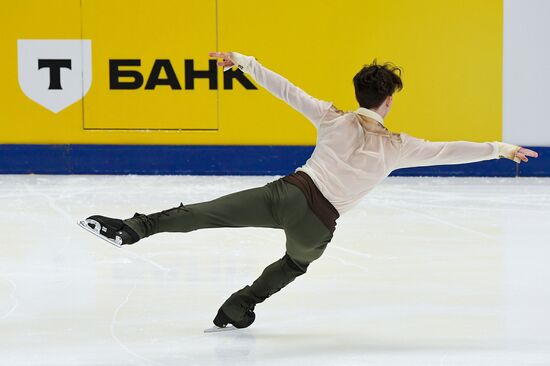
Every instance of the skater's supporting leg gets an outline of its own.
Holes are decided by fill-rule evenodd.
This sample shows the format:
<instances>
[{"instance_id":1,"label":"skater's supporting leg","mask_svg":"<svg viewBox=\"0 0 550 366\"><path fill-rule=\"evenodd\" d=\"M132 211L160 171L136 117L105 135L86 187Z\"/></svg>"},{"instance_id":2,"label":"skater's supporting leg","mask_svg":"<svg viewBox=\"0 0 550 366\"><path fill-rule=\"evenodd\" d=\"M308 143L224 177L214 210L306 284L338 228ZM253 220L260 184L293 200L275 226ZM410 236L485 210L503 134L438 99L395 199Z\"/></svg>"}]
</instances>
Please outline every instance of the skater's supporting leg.
<instances>
[{"instance_id":1,"label":"skater's supporting leg","mask_svg":"<svg viewBox=\"0 0 550 366\"><path fill-rule=\"evenodd\" d=\"M250 325L254 319L253 310L256 304L260 303L293 281L297 277L305 273L310 263L319 258L332 238L332 233L313 213L308 206L302 193L297 188L290 186L288 193L288 202L282 205L284 210L281 214L287 238L287 252L283 258L266 267L260 276L255 280L251 286L246 286L229 297L221 307L214 322L218 326L223 326L227 323L231 323L238 327L245 327Z\"/></svg>"},{"instance_id":2,"label":"skater's supporting leg","mask_svg":"<svg viewBox=\"0 0 550 366\"><path fill-rule=\"evenodd\" d=\"M240 321L248 310L252 310L256 304L261 303L270 296L280 290L291 282L297 277L305 273L307 269L308 264L294 262L286 253L284 257L265 268L260 276L255 280L251 286L247 286L231 295L221 307L221 310L231 319L235 321Z\"/></svg>"}]
</instances>

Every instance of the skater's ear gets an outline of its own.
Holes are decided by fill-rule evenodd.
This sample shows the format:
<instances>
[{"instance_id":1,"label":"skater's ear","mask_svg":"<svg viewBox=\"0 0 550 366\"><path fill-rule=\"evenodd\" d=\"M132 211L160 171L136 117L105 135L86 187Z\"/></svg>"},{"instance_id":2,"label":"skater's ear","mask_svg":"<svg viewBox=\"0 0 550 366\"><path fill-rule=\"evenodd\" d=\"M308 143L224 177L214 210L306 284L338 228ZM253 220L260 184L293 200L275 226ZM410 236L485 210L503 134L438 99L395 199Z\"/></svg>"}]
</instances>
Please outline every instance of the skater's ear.
<instances>
[{"instance_id":1,"label":"skater's ear","mask_svg":"<svg viewBox=\"0 0 550 366\"><path fill-rule=\"evenodd\" d=\"M393 98L391 95L386 97L379 107L375 109L375 111L385 118L389 112L391 108L393 102Z\"/></svg>"},{"instance_id":2,"label":"skater's ear","mask_svg":"<svg viewBox=\"0 0 550 366\"><path fill-rule=\"evenodd\" d=\"M387 108L389 109L391 106L393 102L393 95L392 97L391 95L387 97L384 102Z\"/></svg>"}]
</instances>

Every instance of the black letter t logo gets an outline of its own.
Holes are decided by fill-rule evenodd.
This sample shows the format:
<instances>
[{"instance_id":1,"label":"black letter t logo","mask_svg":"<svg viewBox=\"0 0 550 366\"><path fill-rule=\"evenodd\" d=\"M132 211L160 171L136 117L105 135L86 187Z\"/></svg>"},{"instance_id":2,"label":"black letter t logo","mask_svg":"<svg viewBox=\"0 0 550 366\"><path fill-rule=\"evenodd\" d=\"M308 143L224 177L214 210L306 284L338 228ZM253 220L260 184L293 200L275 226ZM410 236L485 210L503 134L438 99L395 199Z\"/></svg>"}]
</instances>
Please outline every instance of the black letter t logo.
<instances>
[{"instance_id":1,"label":"black letter t logo","mask_svg":"<svg viewBox=\"0 0 550 366\"><path fill-rule=\"evenodd\" d=\"M48 89L53 90L62 90L60 79L60 72L61 68L66 68L70 70L71 68L71 59L38 59L38 68L39 70L43 68L49 68L50 74L50 84Z\"/></svg>"}]
</instances>

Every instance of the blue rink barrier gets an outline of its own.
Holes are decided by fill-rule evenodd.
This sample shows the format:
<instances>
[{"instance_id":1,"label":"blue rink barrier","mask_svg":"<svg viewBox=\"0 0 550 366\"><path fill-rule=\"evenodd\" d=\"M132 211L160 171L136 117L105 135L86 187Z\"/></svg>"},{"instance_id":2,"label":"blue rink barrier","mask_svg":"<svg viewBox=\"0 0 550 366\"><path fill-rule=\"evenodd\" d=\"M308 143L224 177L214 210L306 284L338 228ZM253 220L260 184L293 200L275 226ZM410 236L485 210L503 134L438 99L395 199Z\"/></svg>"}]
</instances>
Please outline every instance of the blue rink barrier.
<instances>
[{"instance_id":1,"label":"blue rink barrier","mask_svg":"<svg viewBox=\"0 0 550 366\"><path fill-rule=\"evenodd\" d=\"M132 174L163 175L285 175L302 165L312 153L314 146L242 146L160 145L0 145L0 174ZM506 159L494 160L468 164L424 167L400 169L393 172L391 176L472 176L481 177L550 176L550 151L550 147L531 147L540 153L539 159L530 159L529 163L518 165Z\"/></svg>"}]
</instances>

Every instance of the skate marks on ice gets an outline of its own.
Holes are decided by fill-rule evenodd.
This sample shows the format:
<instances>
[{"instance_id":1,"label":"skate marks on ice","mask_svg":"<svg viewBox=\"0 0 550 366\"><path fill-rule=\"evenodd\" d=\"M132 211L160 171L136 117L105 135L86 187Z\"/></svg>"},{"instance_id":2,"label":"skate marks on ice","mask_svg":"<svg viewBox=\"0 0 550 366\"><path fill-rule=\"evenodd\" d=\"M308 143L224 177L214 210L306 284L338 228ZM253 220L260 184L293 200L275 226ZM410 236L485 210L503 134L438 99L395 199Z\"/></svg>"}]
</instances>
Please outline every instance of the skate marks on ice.
<instances>
[{"instance_id":1,"label":"skate marks on ice","mask_svg":"<svg viewBox=\"0 0 550 366\"><path fill-rule=\"evenodd\" d=\"M142 260L152 265L158 269L164 272L168 272L171 270L165 267L158 263L146 257L144 257L130 251L129 251L122 247L122 243L121 238L117 236L115 240L106 237L100 234L98 230L94 229L100 226L95 220L81 220L77 221L77 225L82 228L105 241L113 245L118 248L126 254ZM88 225L89 223L93 224L95 228L93 229Z\"/></svg>"},{"instance_id":2,"label":"skate marks on ice","mask_svg":"<svg viewBox=\"0 0 550 366\"><path fill-rule=\"evenodd\" d=\"M80 189L73 192L70 190L58 192L59 197L55 197L36 188L26 181L22 185L28 193L41 198L45 200L49 208L60 215L69 222L74 222L75 218L65 209L60 206L57 202L62 198L68 198L88 191ZM125 255L133 257L148 263L160 270L164 272L170 271L170 269L163 266L155 261L128 250L122 247L121 250ZM91 229L81 225L79 220L78 225L94 234L96 234ZM85 183L87 179L79 179ZM110 244L117 246L116 244L112 243L107 240ZM43 180L47 181L49 179L43 178ZM101 235L100 237L105 240Z\"/></svg>"},{"instance_id":3,"label":"skate marks on ice","mask_svg":"<svg viewBox=\"0 0 550 366\"><path fill-rule=\"evenodd\" d=\"M397 205L393 205L392 207L394 210L398 210L404 212L423 217L430 220L447 226L456 229L492 240L498 240L498 238L493 235L488 234L484 232L451 222L424 212L421 212L417 210L404 207L401 207Z\"/></svg>"},{"instance_id":4,"label":"skate marks on ice","mask_svg":"<svg viewBox=\"0 0 550 366\"><path fill-rule=\"evenodd\" d=\"M50 195L38 190L28 183L24 181L24 186L27 192L31 194L36 196L41 197L46 200L50 209L58 213L68 221L73 221L73 220L68 212L57 204L55 199ZM62 191L61 196L64 195Z\"/></svg>"},{"instance_id":5,"label":"skate marks on ice","mask_svg":"<svg viewBox=\"0 0 550 366\"><path fill-rule=\"evenodd\" d=\"M9 282L12 288L12 290L9 296L8 295L8 299L13 299L13 304L9 310L4 314L0 316L0 320L3 320L8 318L16 309L18 307L19 301L15 294L17 290L17 286L12 280L8 278L3 278L8 282Z\"/></svg>"},{"instance_id":6,"label":"skate marks on ice","mask_svg":"<svg viewBox=\"0 0 550 366\"><path fill-rule=\"evenodd\" d=\"M358 269L365 273L369 273L369 269L366 267L358 264L352 263L349 262L340 257L329 254L323 254L324 257L335 260L344 265L349 267L353 267Z\"/></svg>"},{"instance_id":7,"label":"skate marks on ice","mask_svg":"<svg viewBox=\"0 0 550 366\"><path fill-rule=\"evenodd\" d=\"M138 259L148 263L153 266L159 270L163 272L170 272L171 270L172 269L166 267L151 259L147 257L140 255L137 254L121 246L120 250L128 256L131 256Z\"/></svg>"},{"instance_id":8,"label":"skate marks on ice","mask_svg":"<svg viewBox=\"0 0 550 366\"><path fill-rule=\"evenodd\" d=\"M116 334L116 330L117 320L119 313L124 306L129 302L130 298L137 287L137 283L134 283L133 287L130 289L125 298L117 307L114 312L111 320L110 329L112 339L127 353L132 356L139 360L140 363L145 362L152 365L165 366L165 364L157 362L153 360L140 355L131 349L125 344L124 344Z\"/></svg>"}]
</instances>

